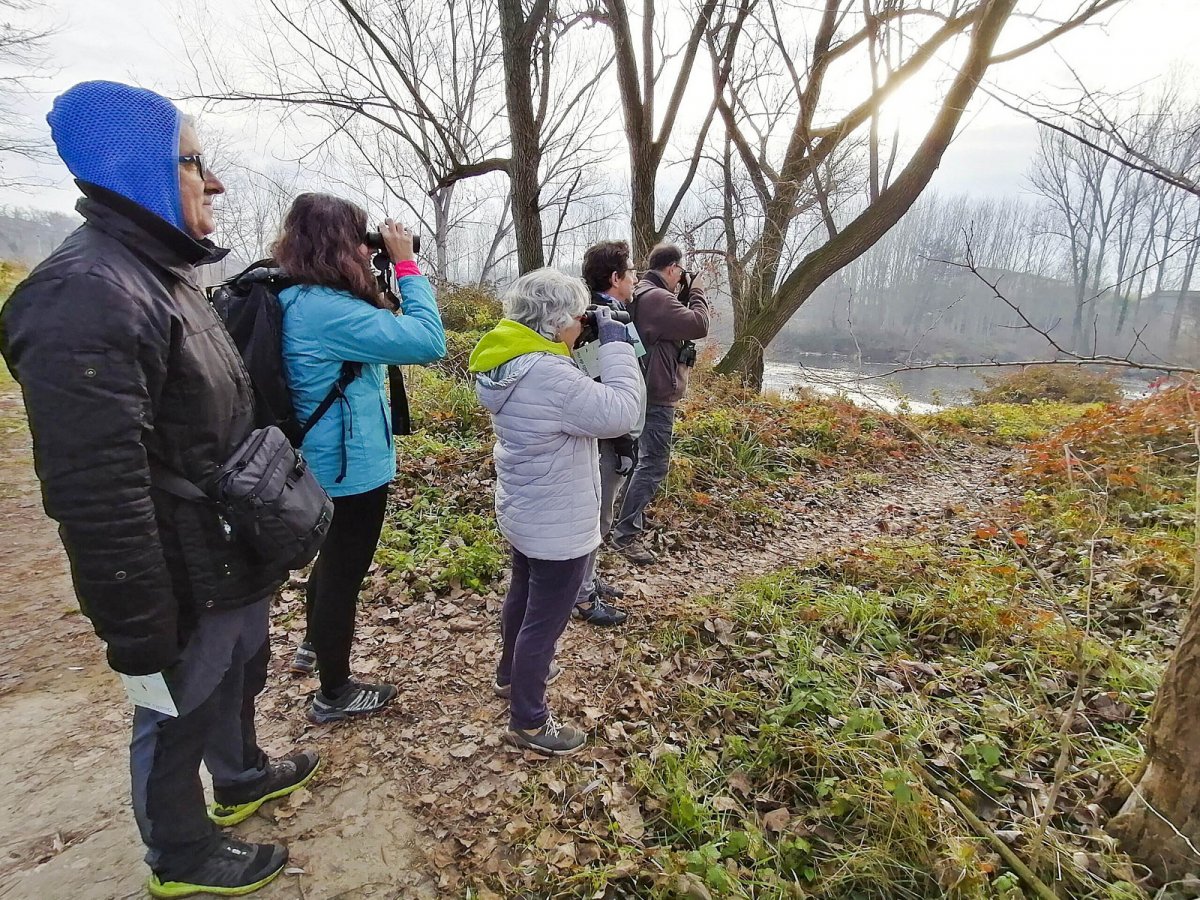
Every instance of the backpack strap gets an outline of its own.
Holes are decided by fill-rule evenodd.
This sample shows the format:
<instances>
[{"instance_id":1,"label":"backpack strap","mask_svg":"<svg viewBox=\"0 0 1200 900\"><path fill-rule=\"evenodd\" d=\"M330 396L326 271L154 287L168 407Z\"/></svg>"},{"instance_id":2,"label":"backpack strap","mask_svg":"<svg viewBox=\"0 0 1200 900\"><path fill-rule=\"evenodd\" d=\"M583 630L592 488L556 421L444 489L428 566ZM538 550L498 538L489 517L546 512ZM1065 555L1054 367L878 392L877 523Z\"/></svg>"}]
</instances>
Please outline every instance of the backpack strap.
<instances>
[{"instance_id":1,"label":"backpack strap","mask_svg":"<svg viewBox=\"0 0 1200 900\"><path fill-rule=\"evenodd\" d=\"M392 365L388 367L389 397L392 420L392 436L406 436L412 434L411 413L402 372L399 366Z\"/></svg>"},{"instance_id":2,"label":"backpack strap","mask_svg":"<svg viewBox=\"0 0 1200 900\"><path fill-rule=\"evenodd\" d=\"M343 398L345 389L357 378L361 371L362 363L344 361L339 375L327 394L301 429L295 443L300 444L315 425L325 415L335 402ZM345 467L345 460L343 459L343 474ZM343 457L346 453L343 447Z\"/></svg>"},{"instance_id":3,"label":"backpack strap","mask_svg":"<svg viewBox=\"0 0 1200 900\"><path fill-rule=\"evenodd\" d=\"M644 288L639 285L632 294L627 306L633 324L637 327L637 311L638 301L650 291L656 289L658 285L650 285ZM650 348L659 341L648 341L639 328L638 334L647 352L637 360L644 378L648 372L650 356Z\"/></svg>"},{"instance_id":4,"label":"backpack strap","mask_svg":"<svg viewBox=\"0 0 1200 900\"><path fill-rule=\"evenodd\" d=\"M213 502L212 498L196 485L151 457L149 461L149 468L151 476L151 484L165 492L181 499L198 502Z\"/></svg>"}]
</instances>

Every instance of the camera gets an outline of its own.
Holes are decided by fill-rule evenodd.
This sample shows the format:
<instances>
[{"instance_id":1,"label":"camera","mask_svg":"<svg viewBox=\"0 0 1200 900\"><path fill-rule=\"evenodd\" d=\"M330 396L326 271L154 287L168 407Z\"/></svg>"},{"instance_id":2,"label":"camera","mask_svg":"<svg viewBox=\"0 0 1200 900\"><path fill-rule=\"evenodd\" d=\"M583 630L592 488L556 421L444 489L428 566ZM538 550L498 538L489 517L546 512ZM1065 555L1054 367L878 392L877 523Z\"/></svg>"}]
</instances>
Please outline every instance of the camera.
<instances>
[{"instance_id":1,"label":"camera","mask_svg":"<svg viewBox=\"0 0 1200 900\"><path fill-rule=\"evenodd\" d=\"M380 231L368 231L362 241L369 247L374 250L382 252L386 252L386 247ZM412 234L412 244L414 253L419 253L421 248L420 236L417 234Z\"/></svg>"},{"instance_id":2,"label":"camera","mask_svg":"<svg viewBox=\"0 0 1200 900\"><path fill-rule=\"evenodd\" d=\"M585 344L598 339L598 326L595 312L599 307L595 305L589 305L586 310L581 320L582 324L582 330L580 336L574 346L579 347ZM610 318L614 321L628 325L632 320L630 313L608 307Z\"/></svg>"},{"instance_id":3,"label":"camera","mask_svg":"<svg viewBox=\"0 0 1200 900\"><path fill-rule=\"evenodd\" d=\"M694 280L694 274L682 268L681 273L677 297L680 302L685 304L690 300L691 287Z\"/></svg>"}]
</instances>

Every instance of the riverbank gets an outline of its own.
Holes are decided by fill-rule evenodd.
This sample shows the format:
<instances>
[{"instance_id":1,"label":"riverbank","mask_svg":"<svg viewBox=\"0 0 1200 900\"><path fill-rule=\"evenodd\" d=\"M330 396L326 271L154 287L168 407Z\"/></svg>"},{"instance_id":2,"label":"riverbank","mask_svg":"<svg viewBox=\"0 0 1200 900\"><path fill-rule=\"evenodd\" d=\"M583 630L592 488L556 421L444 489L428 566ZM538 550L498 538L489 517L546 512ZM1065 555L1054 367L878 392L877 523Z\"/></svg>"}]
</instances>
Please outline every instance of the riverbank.
<instances>
[{"instance_id":1,"label":"riverbank","mask_svg":"<svg viewBox=\"0 0 1200 900\"><path fill-rule=\"evenodd\" d=\"M652 511L657 564L636 570L617 557L602 561L607 579L626 590L632 620L619 632L569 625L558 656L566 672L550 691L555 710L590 730L591 748L572 760L548 761L513 751L501 742L507 712L490 687L506 559L491 514L490 428L465 381L428 369L410 377L419 432L400 442L401 462L383 545L362 593L354 672L401 683L405 697L384 715L342 727L313 728L302 717L311 683L283 671L302 629L300 578L284 589L273 612L273 671L259 711L272 753L297 744L320 748L327 761L322 777L293 801L270 805L237 831L257 837L284 835L293 842L295 866L264 897L469 896L1020 897L1013 869L924 776L957 797L1015 853L1027 860L1049 796L1072 679L1073 646L1104 657L1069 728L1070 769L1050 818L1038 871L1071 897L1141 897L1140 872L1107 846L1098 830L1136 760L1137 734L1177 621L1189 500L1155 454L1110 472L1080 456L1099 485L1133 477L1122 499L1153 498L1129 518L1088 519L1095 498L1080 485L1081 469L1055 471L1054 426L1070 418L1077 453L1097 434L1128 433L1129 443L1108 453L1114 464L1142 452L1145 436L1103 408L991 407L899 419L838 400L764 398L702 376L681 413L676 460L666 494ZM54 579L45 586L54 616L30 607L7 653L21 679L0 696L0 714L28 725L0 729L5 758L19 761L2 801L7 812L0 896L136 896L143 870L124 796L125 711L84 620L74 614L52 527L35 528L36 500L24 493L18 515L4 519L4 534L36 533ZM17 609L35 575L26 551L5 557L10 609ZM1104 525L1103 578L1081 579L1092 533ZM89 736L90 750L23 752L59 735ZM1177 408L1154 420L1161 440L1175 439ZM7 445L8 466L28 466L24 439ZM75 702L71 678L96 679ZM357 848L352 866L337 864L350 844ZM1054 594L1043 593L1037 572L1050 578Z\"/></svg>"}]
</instances>

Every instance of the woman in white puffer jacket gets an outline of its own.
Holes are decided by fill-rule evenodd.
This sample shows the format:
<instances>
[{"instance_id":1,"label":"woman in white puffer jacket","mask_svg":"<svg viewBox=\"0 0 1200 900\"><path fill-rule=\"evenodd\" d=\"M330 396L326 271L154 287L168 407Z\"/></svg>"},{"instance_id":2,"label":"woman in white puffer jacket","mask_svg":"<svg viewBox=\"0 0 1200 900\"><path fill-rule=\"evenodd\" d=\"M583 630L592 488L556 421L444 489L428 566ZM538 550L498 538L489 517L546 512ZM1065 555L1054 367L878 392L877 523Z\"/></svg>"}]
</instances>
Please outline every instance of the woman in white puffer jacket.
<instances>
[{"instance_id":1,"label":"woman in white puffer jacket","mask_svg":"<svg viewBox=\"0 0 1200 900\"><path fill-rule=\"evenodd\" d=\"M589 554L599 546L600 481L597 439L623 436L638 422L644 401L640 369L624 326L612 320L605 309L596 310L600 347L601 382L594 381L577 368L568 351L580 335L589 293L581 281L546 267L521 276L503 296L505 317L473 350L468 368L477 374L476 395L492 415L495 433L496 507L500 529L512 547L512 581L504 603L501 626L503 648L495 683L497 695L510 697L510 742L549 755L564 755L580 750L586 739L584 733L554 719L545 702L545 686L552 676L554 647L568 621L587 568Z\"/></svg>"}]
</instances>

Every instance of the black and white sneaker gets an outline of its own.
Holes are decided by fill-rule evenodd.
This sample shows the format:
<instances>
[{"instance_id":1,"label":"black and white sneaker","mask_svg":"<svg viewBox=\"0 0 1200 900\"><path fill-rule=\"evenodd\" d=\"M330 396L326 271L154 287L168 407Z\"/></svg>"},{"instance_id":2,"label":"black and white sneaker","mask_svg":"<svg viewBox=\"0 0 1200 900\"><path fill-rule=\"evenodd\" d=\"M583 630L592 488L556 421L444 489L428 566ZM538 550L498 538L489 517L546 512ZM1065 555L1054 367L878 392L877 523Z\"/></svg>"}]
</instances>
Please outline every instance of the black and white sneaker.
<instances>
[{"instance_id":1,"label":"black and white sneaker","mask_svg":"<svg viewBox=\"0 0 1200 900\"><path fill-rule=\"evenodd\" d=\"M521 748L531 750L549 756L566 756L574 754L583 748L586 742L586 733L568 724L558 721L551 714L538 730L510 729L507 734L509 742Z\"/></svg>"},{"instance_id":2,"label":"black and white sneaker","mask_svg":"<svg viewBox=\"0 0 1200 900\"><path fill-rule=\"evenodd\" d=\"M309 720L319 725L342 720L350 717L369 714L379 711L394 699L398 692L397 686L385 683L375 684L363 683L351 680L331 698L319 689L314 696L308 712Z\"/></svg>"},{"instance_id":3,"label":"black and white sneaker","mask_svg":"<svg viewBox=\"0 0 1200 900\"><path fill-rule=\"evenodd\" d=\"M598 593L593 592L585 602L576 604L573 610L574 616L590 624L602 627L611 627L623 624L628 619L628 612L605 602Z\"/></svg>"},{"instance_id":4,"label":"black and white sneaker","mask_svg":"<svg viewBox=\"0 0 1200 900\"><path fill-rule=\"evenodd\" d=\"M598 576L595 580L595 585L596 591L602 598L619 600L625 598L625 592L621 589L602 581Z\"/></svg>"},{"instance_id":5,"label":"black and white sneaker","mask_svg":"<svg viewBox=\"0 0 1200 900\"><path fill-rule=\"evenodd\" d=\"M500 683L497 679L493 684L493 691L496 696L502 698L509 698L511 695L511 683ZM551 663L545 684L549 685L561 676L563 671L557 664Z\"/></svg>"},{"instance_id":6,"label":"black and white sneaker","mask_svg":"<svg viewBox=\"0 0 1200 900\"><path fill-rule=\"evenodd\" d=\"M189 871L175 875L152 874L147 886L150 895L159 898L177 898L200 894L210 894L224 896L241 896L258 890L270 882L282 872L288 860L288 851L284 846L277 844L252 844L223 835L221 843L207 859Z\"/></svg>"}]
</instances>

